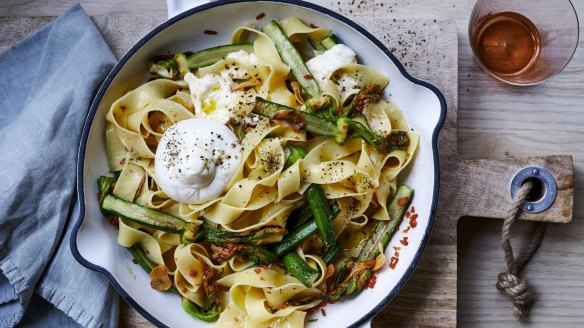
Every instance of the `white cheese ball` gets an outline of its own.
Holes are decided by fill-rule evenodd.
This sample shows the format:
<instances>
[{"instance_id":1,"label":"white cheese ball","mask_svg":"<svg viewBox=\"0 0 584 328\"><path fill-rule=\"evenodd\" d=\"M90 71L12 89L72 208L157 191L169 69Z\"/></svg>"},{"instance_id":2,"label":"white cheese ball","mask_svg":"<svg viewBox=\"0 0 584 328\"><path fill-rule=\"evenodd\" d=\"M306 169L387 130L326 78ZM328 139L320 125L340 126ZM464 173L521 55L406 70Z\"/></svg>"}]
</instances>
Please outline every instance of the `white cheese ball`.
<instances>
[{"instance_id":1,"label":"white cheese ball","mask_svg":"<svg viewBox=\"0 0 584 328\"><path fill-rule=\"evenodd\" d=\"M225 125L219 122L203 119L188 119L176 123L164 132L157 149L155 157L155 176L160 188L170 197L178 202L191 203L201 203L215 198L221 195L228 183L235 173L241 161L241 147L235 134Z\"/></svg>"}]
</instances>

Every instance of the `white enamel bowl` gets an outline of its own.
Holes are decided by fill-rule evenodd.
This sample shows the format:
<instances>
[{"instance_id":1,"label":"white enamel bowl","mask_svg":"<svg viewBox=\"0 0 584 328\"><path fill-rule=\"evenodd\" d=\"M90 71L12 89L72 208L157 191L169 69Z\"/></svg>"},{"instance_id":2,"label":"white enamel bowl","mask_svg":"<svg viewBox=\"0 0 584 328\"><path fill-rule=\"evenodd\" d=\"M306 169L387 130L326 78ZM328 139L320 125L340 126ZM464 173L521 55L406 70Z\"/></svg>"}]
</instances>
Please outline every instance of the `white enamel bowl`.
<instances>
[{"instance_id":1,"label":"white enamel bowl","mask_svg":"<svg viewBox=\"0 0 584 328\"><path fill-rule=\"evenodd\" d=\"M74 255L84 266L102 273L109 278L120 294L144 316L158 326L179 327L211 327L211 325L192 318L181 309L179 297L171 293L160 293L149 287L149 277L139 266L132 264L130 253L116 242L117 232L101 215L96 197L96 178L108 172L104 135L105 117L110 105L119 97L147 80L147 61L155 55L201 49L229 43L232 30L251 23L266 24L270 18L277 20L296 15L307 22L330 28L346 44L356 51L361 63L374 67L387 74L391 81L385 95L401 107L410 126L421 134L421 138L415 160L403 182L415 189L414 205L419 216L416 227L407 233L409 245L405 247L398 242L406 235L402 231L408 224L407 220L402 223L400 231L395 235L386 251L388 259L394 254L393 246L401 246L399 261L394 270L386 266L379 272L375 288L366 290L354 299L326 306L326 318L318 312L312 316L319 321L309 323L308 327L364 326L393 298L404 284L419 260L429 237L434 220L438 197L439 171L436 139L446 112L445 99L434 86L411 77L397 60L380 42L358 25L334 12L310 3L294 1L218 1L188 11L173 18L157 27L132 47L111 72L99 90L85 125L79 153L77 186L82 209L71 238L71 247ZM218 31L217 36L203 34L204 29ZM256 21L256 16L263 11L265 19Z\"/></svg>"}]
</instances>

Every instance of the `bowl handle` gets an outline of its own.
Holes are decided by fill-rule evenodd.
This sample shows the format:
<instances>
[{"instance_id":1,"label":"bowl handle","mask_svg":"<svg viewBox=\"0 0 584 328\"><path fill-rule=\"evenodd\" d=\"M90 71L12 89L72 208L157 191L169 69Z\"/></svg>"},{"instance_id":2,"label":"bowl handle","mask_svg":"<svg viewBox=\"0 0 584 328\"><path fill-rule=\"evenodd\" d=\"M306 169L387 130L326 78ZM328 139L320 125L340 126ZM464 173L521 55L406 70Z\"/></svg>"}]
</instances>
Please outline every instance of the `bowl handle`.
<instances>
[{"instance_id":1,"label":"bowl handle","mask_svg":"<svg viewBox=\"0 0 584 328\"><path fill-rule=\"evenodd\" d=\"M168 18L171 18L185 11L190 9L212 1L213 0L167 0L167 10Z\"/></svg>"}]
</instances>

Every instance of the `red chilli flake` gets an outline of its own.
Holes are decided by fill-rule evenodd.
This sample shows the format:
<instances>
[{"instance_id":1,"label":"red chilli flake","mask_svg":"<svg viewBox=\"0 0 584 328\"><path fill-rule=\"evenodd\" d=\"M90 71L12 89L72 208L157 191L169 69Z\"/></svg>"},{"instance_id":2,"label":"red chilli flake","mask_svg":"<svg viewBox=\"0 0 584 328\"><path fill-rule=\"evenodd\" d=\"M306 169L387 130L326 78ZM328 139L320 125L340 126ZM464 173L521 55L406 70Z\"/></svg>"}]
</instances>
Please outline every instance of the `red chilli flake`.
<instances>
[{"instance_id":1,"label":"red chilli flake","mask_svg":"<svg viewBox=\"0 0 584 328\"><path fill-rule=\"evenodd\" d=\"M376 281L376 275L372 275L365 286L365 289L373 289L375 287Z\"/></svg>"},{"instance_id":2,"label":"red chilli flake","mask_svg":"<svg viewBox=\"0 0 584 328\"><path fill-rule=\"evenodd\" d=\"M138 264L138 262L134 257L132 260L133 265L134 264Z\"/></svg>"},{"instance_id":3,"label":"red chilli flake","mask_svg":"<svg viewBox=\"0 0 584 328\"><path fill-rule=\"evenodd\" d=\"M408 246L409 245L408 238L409 237L403 237L400 241L401 244L405 246Z\"/></svg>"},{"instance_id":4,"label":"red chilli flake","mask_svg":"<svg viewBox=\"0 0 584 328\"><path fill-rule=\"evenodd\" d=\"M325 317L326 317L326 312L322 307L320 310L322 315Z\"/></svg>"},{"instance_id":5,"label":"red chilli flake","mask_svg":"<svg viewBox=\"0 0 584 328\"><path fill-rule=\"evenodd\" d=\"M412 215L411 214L408 210L405 214L405 217L408 218Z\"/></svg>"},{"instance_id":6,"label":"red chilli flake","mask_svg":"<svg viewBox=\"0 0 584 328\"><path fill-rule=\"evenodd\" d=\"M400 259L396 257L392 257L390 261L389 266L391 269L395 269L396 266L399 260Z\"/></svg>"},{"instance_id":7,"label":"red chilli flake","mask_svg":"<svg viewBox=\"0 0 584 328\"><path fill-rule=\"evenodd\" d=\"M309 79L314 79L314 77L310 74L306 74L305 76L304 74L304 78Z\"/></svg>"},{"instance_id":8,"label":"red chilli flake","mask_svg":"<svg viewBox=\"0 0 584 328\"><path fill-rule=\"evenodd\" d=\"M195 269L193 269L189 271L189 276L194 277L195 277L199 274L198 273Z\"/></svg>"},{"instance_id":9,"label":"red chilli flake","mask_svg":"<svg viewBox=\"0 0 584 328\"><path fill-rule=\"evenodd\" d=\"M211 30L204 30L204 34L209 35L217 35L218 33L217 31Z\"/></svg>"},{"instance_id":10,"label":"red chilli flake","mask_svg":"<svg viewBox=\"0 0 584 328\"><path fill-rule=\"evenodd\" d=\"M411 228L409 225L408 227L406 227L403 231L403 233L408 233Z\"/></svg>"},{"instance_id":11,"label":"red chilli flake","mask_svg":"<svg viewBox=\"0 0 584 328\"><path fill-rule=\"evenodd\" d=\"M411 212L414 213L415 213L415 208L413 205L411 208Z\"/></svg>"},{"instance_id":12,"label":"red chilli flake","mask_svg":"<svg viewBox=\"0 0 584 328\"><path fill-rule=\"evenodd\" d=\"M409 225L413 228L415 228L417 226L417 222L418 214L413 214L410 218L410 220Z\"/></svg>"},{"instance_id":13,"label":"red chilli flake","mask_svg":"<svg viewBox=\"0 0 584 328\"><path fill-rule=\"evenodd\" d=\"M254 269L254 271L257 275L258 274L261 272L261 269L257 267Z\"/></svg>"},{"instance_id":14,"label":"red chilli flake","mask_svg":"<svg viewBox=\"0 0 584 328\"><path fill-rule=\"evenodd\" d=\"M118 225L119 227L119 218L116 216L109 214L106 217L107 220L109 224L110 224L117 227Z\"/></svg>"},{"instance_id":15,"label":"red chilli flake","mask_svg":"<svg viewBox=\"0 0 584 328\"><path fill-rule=\"evenodd\" d=\"M256 20L259 20L265 17L266 16L264 12L262 12L256 16Z\"/></svg>"},{"instance_id":16,"label":"red chilli flake","mask_svg":"<svg viewBox=\"0 0 584 328\"><path fill-rule=\"evenodd\" d=\"M399 199L398 198L398 203L396 203L400 206L404 206L408 204L409 200L409 198L407 197L403 197Z\"/></svg>"},{"instance_id":17,"label":"red chilli flake","mask_svg":"<svg viewBox=\"0 0 584 328\"><path fill-rule=\"evenodd\" d=\"M312 28L318 28L318 26L313 23L311 23L308 25Z\"/></svg>"}]
</instances>

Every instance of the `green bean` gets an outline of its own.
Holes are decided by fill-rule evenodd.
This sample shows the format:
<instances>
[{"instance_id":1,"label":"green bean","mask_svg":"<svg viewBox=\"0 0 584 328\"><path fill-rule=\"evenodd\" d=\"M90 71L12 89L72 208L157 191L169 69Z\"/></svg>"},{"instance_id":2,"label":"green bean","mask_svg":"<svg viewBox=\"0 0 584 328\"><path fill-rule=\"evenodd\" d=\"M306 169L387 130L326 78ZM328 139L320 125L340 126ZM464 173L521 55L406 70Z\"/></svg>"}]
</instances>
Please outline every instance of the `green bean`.
<instances>
[{"instance_id":1,"label":"green bean","mask_svg":"<svg viewBox=\"0 0 584 328\"><path fill-rule=\"evenodd\" d=\"M215 297L213 296L209 298L211 304L209 309L205 310L202 309L197 305L192 302L187 298L183 298L182 302L182 306L185 312L194 317L203 321L207 322L211 322L216 321L218 317L222 310L220 304L215 302Z\"/></svg>"},{"instance_id":2,"label":"green bean","mask_svg":"<svg viewBox=\"0 0 584 328\"><path fill-rule=\"evenodd\" d=\"M306 240L311 236L318 231L318 228L315 221L311 216L308 221L303 224L297 228L291 233L285 236L275 247L273 251L279 256L281 256L293 250L294 247ZM336 218L340 212L340 208L336 202L331 207L332 219Z\"/></svg>"},{"instance_id":3,"label":"green bean","mask_svg":"<svg viewBox=\"0 0 584 328\"><path fill-rule=\"evenodd\" d=\"M311 184L305 192L305 197L313 213L314 218L322 239L324 246L331 246L335 243L335 239L332 221L332 215L331 210L327 203L323 190L318 184Z\"/></svg>"},{"instance_id":4,"label":"green bean","mask_svg":"<svg viewBox=\"0 0 584 328\"><path fill-rule=\"evenodd\" d=\"M148 273L150 273L156 265L150 261L144 253L144 252L139 246L135 245L127 248L130 252L134 258L137 263ZM175 294L180 295L180 294L176 288L173 287L167 290Z\"/></svg>"},{"instance_id":5,"label":"green bean","mask_svg":"<svg viewBox=\"0 0 584 328\"><path fill-rule=\"evenodd\" d=\"M292 213L288 219L287 223L287 227L288 231L295 231L301 226L313 219L312 212L308 206L304 206ZM333 219L337 217L340 212L340 207L336 202L331 205L331 211Z\"/></svg>"},{"instance_id":6,"label":"green bean","mask_svg":"<svg viewBox=\"0 0 584 328\"><path fill-rule=\"evenodd\" d=\"M277 255L263 247L256 245L250 244L246 244L242 250L247 256L250 260L257 264L262 265L266 265L278 261L279 259L278 255Z\"/></svg>"},{"instance_id":7,"label":"green bean","mask_svg":"<svg viewBox=\"0 0 584 328\"><path fill-rule=\"evenodd\" d=\"M334 259L340 252L341 250L341 248L337 243L329 248L323 256L323 259L326 265L331 264Z\"/></svg>"},{"instance_id":8,"label":"green bean","mask_svg":"<svg viewBox=\"0 0 584 328\"><path fill-rule=\"evenodd\" d=\"M281 256L293 250L294 247L299 244L306 240L311 236L319 230L314 220L310 220L292 233L284 237L281 242L277 244L273 250L276 255Z\"/></svg>"},{"instance_id":9,"label":"green bean","mask_svg":"<svg viewBox=\"0 0 584 328\"><path fill-rule=\"evenodd\" d=\"M313 218L312 213L309 206L302 206L291 213L288 219L286 224L286 228L290 231L294 231L301 226L309 221Z\"/></svg>"},{"instance_id":10,"label":"green bean","mask_svg":"<svg viewBox=\"0 0 584 328\"><path fill-rule=\"evenodd\" d=\"M304 148L295 146L288 143L287 147L290 152L290 154L287 161L287 166L291 166L299 160L305 157L308 153Z\"/></svg>"},{"instance_id":11,"label":"green bean","mask_svg":"<svg viewBox=\"0 0 584 328\"><path fill-rule=\"evenodd\" d=\"M128 247L128 249L138 264L148 273L150 273L155 266L145 255L143 251L140 247L135 245L136 246Z\"/></svg>"}]
</instances>

